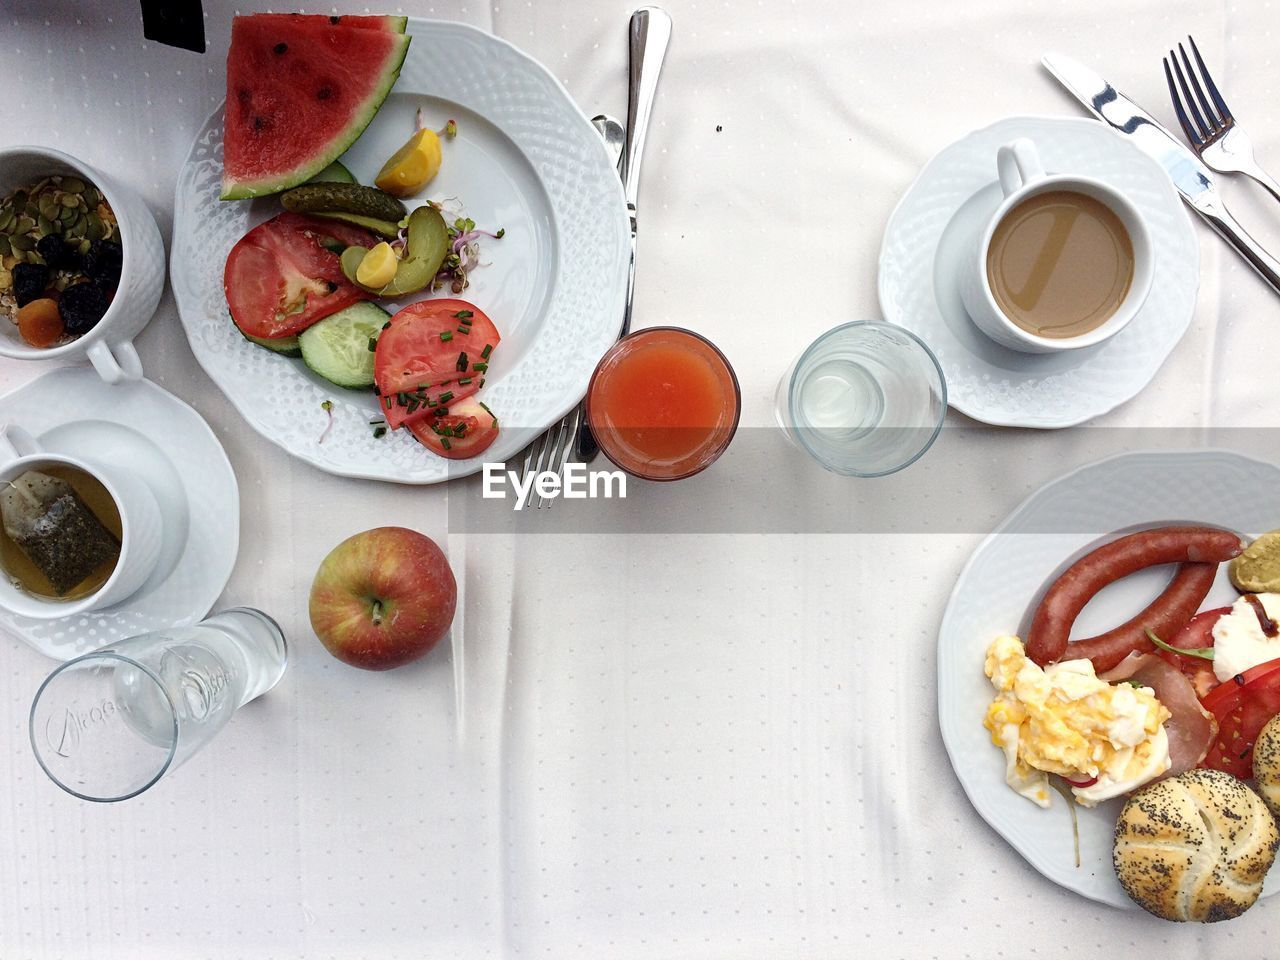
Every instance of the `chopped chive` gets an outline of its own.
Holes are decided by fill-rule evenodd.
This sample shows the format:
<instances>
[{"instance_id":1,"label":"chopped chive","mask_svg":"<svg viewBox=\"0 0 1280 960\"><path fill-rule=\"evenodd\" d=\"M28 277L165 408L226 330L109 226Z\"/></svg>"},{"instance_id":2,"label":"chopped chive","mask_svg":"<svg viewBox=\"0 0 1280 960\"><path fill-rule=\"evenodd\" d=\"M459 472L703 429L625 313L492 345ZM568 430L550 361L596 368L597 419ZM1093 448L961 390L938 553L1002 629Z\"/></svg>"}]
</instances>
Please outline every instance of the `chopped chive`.
<instances>
[{"instance_id":1,"label":"chopped chive","mask_svg":"<svg viewBox=\"0 0 1280 960\"><path fill-rule=\"evenodd\" d=\"M450 440L446 437L441 437L441 443L442 447L447 450L451 448L451 444Z\"/></svg>"},{"instance_id":2,"label":"chopped chive","mask_svg":"<svg viewBox=\"0 0 1280 960\"><path fill-rule=\"evenodd\" d=\"M442 417L447 416L449 412L446 407L440 406L433 411L434 415L438 417Z\"/></svg>"},{"instance_id":3,"label":"chopped chive","mask_svg":"<svg viewBox=\"0 0 1280 960\"><path fill-rule=\"evenodd\" d=\"M470 329L466 327L461 326L457 328L457 332L465 335L469 335Z\"/></svg>"},{"instance_id":4,"label":"chopped chive","mask_svg":"<svg viewBox=\"0 0 1280 960\"><path fill-rule=\"evenodd\" d=\"M461 438L464 436L466 425L459 423L454 429L453 435L457 438Z\"/></svg>"},{"instance_id":5,"label":"chopped chive","mask_svg":"<svg viewBox=\"0 0 1280 960\"><path fill-rule=\"evenodd\" d=\"M410 396L407 408L408 413L412 413L421 405L421 401L415 396Z\"/></svg>"},{"instance_id":6,"label":"chopped chive","mask_svg":"<svg viewBox=\"0 0 1280 960\"><path fill-rule=\"evenodd\" d=\"M388 321L384 323L381 329L384 330L388 329L391 325L391 321L389 319Z\"/></svg>"},{"instance_id":7,"label":"chopped chive","mask_svg":"<svg viewBox=\"0 0 1280 960\"><path fill-rule=\"evenodd\" d=\"M495 239L502 239L505 235L505 228L500 228L495 235Z\"/></svg>"},{"instance_id":8,"label":"chopped chive","mask_svg":"<svg viewBox=\"0 0 1280 960\"><path fill-rule=\"evenodd\" d=\"M368 421L370 425L375 425L384 424L386 421L380 418L378 419Z\"/></svg>"},{"instance_id":9,"label":"chopped chive","mask_svg":"<svg viewBox=\"0 0 1280 960\"><path fill-rule=\"evenodd\" d=\"M467 370L468 362L467 354L464 352L460 352L456 365L456 369L460 372L464 372Z\"/></svg>"},{"instance_id":10,"label":"chopped chive","mask_svg":"<svg viewBox=\"0 0 1280 960\"><path fill-rule=\"evenodd\" d=\"M443 405L453 398L454 394L450 391L446 391L438 396L438 402Z\"/></svg>"},{"instance_id":11,"label":"chopped chive","mask_svg":"<svg viewBox=\"0 0 1280 960\"><path fill-rule=\"evenodd\" d=\"M472 382L472 378L468 377L459 379L458 384L464 386L469 384Z\"/></svg>"},{"instance_id":12,"label":"chopped chive","mask_svg":"<svg viewBox=\"0 0 1280 960\"><path fill-rule=\"evenodd\" d=\"M389 397L384 397L384 404L386 409L390 410L392 406L392 399Z\"/></svg>"},{"instance_id":13,"label":"chopped chive","mask_svg":"<svg viewBox=\"0 0 1280 960\"><path fill-rule=\"evenodd\" d=\"M469 318L474 316L473 312L469 310L462 310L457 312L453 316L458 319Z\"/></svg>"},{"instance_id":14,"label":"chopped chive","mask_svg":"<svg viewBox=\"0 0 1280 960\"><path fill-rule=\"evenodd\" d=\"M379 439L385 435L387 431L386 426L380 426L375 427L373 432L373 436L375 439Z\"/></svg>"},{"instance_id":15,"label":"chopped chive","mask_svg":"<svg viewBox=\"0 0 1280 960\"><path fill-rule=\"evenodd\" d=\"M408 396L405 392L399 392L396 396L397 403L402 406L406 405Z\"/></svg>"},{"instance_id":16,"label":"chopped chive","mask_svg":"<svg viewBox=\"0 0 1280 960\"><path fill-rule=\"evenodd\" d=\"M476 372L482 373L487 371L488 363L481 362L472 365L472 369Z\"/></svg>"},{"instance_id":17,"label":"chopped chive","mask_svg":"<svg viewBox=\"0 0 1280 960\"><path fill-rule=\"evenodd\" d=\"M452 332L448 331L440 332L440 339L443 343L452 340L453 336Z\"/></svg>"},{"instance_id":18,"label":"chopped chive","mask_svg":"<svg viewBox=\"0 0 1280 960\"><path fill-rule=\"evenodd\" d=\"M481 354L482 360L487 360L489 357L492 349L492 345L487 344L483 349Z\"/></svg>"},{"instance_id":19,"label":"chopped chive","mask_svg":"<svg viewBox=\"0 0 1280 960\"><path fill-rule=\"evenodd\" d=\"M377 337L370 337L368 340L368 351L373 353L376 349L377 343Z\"/></svg>"},{"instance_id":20,"label":"chopped chive","mask_svg":"<svg viewBox=\"0 0 1280 960\"><path fill-rule=\"evenodd\" d=\"M479 381L478 385L478 389L483 387L485 383L485 378L482 377Z\"/></svg>"}]
</instances>

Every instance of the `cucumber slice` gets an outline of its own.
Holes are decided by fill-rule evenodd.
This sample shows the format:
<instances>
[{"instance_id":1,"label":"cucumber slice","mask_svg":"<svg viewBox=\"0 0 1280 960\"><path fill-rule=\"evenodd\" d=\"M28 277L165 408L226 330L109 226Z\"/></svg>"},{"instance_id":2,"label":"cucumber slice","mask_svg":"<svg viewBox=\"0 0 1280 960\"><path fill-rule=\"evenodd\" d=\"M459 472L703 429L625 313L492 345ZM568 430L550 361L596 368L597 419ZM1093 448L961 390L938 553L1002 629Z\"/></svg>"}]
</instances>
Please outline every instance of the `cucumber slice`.
<instances>
[{"instance_id":1,"label":"cucumber slice","mask_svg":"<svg viewBox=\"0 0 1280 960\"><path fill-rule=\"evenodd\" d=\"M271 339L254 337L244 333L237 325L237 329L246 340L280 355L290 357L301 357L302 355L299 343L299 338L295 336Z\"/></svg>"},{"instance_id":2,"label":"cucumber slice","mask_svg":"<svg viewBox=\"0 0 1280 960\"><path fill-rule=\"evenodd\" d=\"M368 387L374 384L374 352L370 348L370 341L377 338L390 317L389 313L368 301L355 304L318 322L301 333L298 338L303 360L310 369L335 385L350 388Z\"/></svg>"},{"instance_id":3,"label":"cucumber slice","mask_svg":"<svg viewBox=\"0 0 1280 960\"><path fill-rule=\"evenodd\" d=\"M335 182L340 183L356 183L357 181L347 168L339 161L335 161L311 178L307 183Z\"/></svg>"}]
</instances>

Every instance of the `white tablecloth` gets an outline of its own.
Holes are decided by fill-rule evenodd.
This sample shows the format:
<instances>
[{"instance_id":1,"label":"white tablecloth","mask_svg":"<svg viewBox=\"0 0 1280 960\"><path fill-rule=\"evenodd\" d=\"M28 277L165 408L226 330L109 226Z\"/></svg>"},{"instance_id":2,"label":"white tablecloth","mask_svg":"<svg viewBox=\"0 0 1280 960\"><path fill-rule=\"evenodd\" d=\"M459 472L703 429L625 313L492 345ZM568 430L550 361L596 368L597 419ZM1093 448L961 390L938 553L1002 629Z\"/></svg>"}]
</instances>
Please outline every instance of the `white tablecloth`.
<instances>
[{"instance_id":1,"label":"white tablecloth","mask_svg":"<svg viewBox=\"0 0 1280 960\"><path fill-rule=\"evenodd\" d=\"M564 533L575 505L561 504L510 534L463 533L450 519L479 486L408 488L332 478L294 461L250 430L193 360L168 295L139 345L149 376L200 410L227 448L243 493L240 560L220 605L258 605L280 619L293 646L289 674L275 692L243 710L206 750L148 794L122 805L88 805L63 794L38 770L25 735L29 700L52 663L12 638L0 641L0 956L7 958L405 957L712 958L1259 956L1274 952L1275 902L1215 928L1185 928L1095 905L1046 882L973 813L951 771L936 731L934 642L944 601L965 558L995 522L1041 483L1112 448L1093 427L1053 434L1010 430L971 443L955 429L910 473L880 483L943 492L958 471L990 478L969 488L966 521L911 533L760 533L748 516L730 532L646 533L658 506L695 516L724 504L753 460L735 448L707 475L674 487L634 486L608 533ZM746 451L768 423L775 379L800 344L841 320L877 316L876 266L882 228L894 203L930 154L971 129L1012 113L1079 114L1037 64L1041 51L1059 48L1093 64L1171 124L1159 57L1190 29L1265 160L1280 166L1273 6L1132 0L1053 5L1008 0L756 3L669 0L676 28L646 160L637 324L675 322L708 333L734 362L742 383ZM174 176L196 129L221 98L231 3L206 2L209 51L204 57L143 41L136 3L6 2L0 8L0 142L59 145L141 189L168 233ZM381 523L415 526L445 543L464 588L464 628L451 646L390 675L355 671L328 657L308 629L305 598L317 563L344 536ZM1272 425L1278 300L1200 225L1204 264L1198 310L1186 338L1144 394L1100 421L1102 427ZM604 0L541 0L527 3L408 3L400 12L471 21L515 43L546 63L587 111L625 115L626 4ZM777 447L778 496L801 500L848 488ZM1260 236L1280 247L1280 217L1254 188L1232 184L1228 195ZM0 389L40 375L42 364L0 363Z\"/></svg>"}]
</instances>

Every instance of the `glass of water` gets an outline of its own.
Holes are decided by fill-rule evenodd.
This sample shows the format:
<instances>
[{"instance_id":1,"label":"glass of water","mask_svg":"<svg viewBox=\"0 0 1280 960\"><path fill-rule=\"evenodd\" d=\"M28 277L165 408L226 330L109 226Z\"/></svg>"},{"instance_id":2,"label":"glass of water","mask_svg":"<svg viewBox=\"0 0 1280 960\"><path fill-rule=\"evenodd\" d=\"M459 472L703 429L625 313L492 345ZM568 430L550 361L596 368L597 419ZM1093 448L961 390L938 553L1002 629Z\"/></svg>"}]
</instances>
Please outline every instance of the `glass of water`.
<instances>
[{"instance_id":1,"label":"glass of water","mask_svg":"<svg viewBox=\"0 0 1280 960\"><path fill-rule=\"evenodd\" d=\"M873 477L894 473L914 462L928 450L940 432L947 407L946 383L936 357L920 339L897 325L870 321L845 323L824 333L795 360L780 380L775 396L775 414L788 438L827 469L844 476Z\"/></svg>"},{"instance_id":2,"label":"glass of water","mask_svg":"<svg viewBox=\"0 0 1280 960\"><path fill-rule=\"evenodd\" d=\"M286 642L278 624L264 613L250 608L232 608L193 626L172 628L124 640L62 664L42 683L31 708L29 734L38 763L58 786L81 799L104 802L126 800L146 790L208 742L241 706L271 689L282 678L287 660Z\"/></svg>"}]
</instances>

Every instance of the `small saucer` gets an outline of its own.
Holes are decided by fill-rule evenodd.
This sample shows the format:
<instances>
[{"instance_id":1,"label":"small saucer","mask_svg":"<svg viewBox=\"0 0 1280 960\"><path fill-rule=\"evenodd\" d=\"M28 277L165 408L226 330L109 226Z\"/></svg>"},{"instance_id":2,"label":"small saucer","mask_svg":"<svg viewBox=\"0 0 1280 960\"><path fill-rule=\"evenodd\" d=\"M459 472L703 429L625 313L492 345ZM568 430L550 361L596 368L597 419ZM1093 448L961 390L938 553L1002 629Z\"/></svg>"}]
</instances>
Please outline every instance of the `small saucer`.
<instances>
[{"instance_id":1,"label":"small saucer","mask_svg":"<svg viewBox=\"0 0 1280 960\"><path fill-rule=\"evenodd\" d=\"M15 422L30 432L50 452L71 454L131 469L149 483L160 507L164 537L155 571L134 595L113 607L55 620L33 620L0 611L0 630L15 635L47 656L63 661L128 637L164 628L195 623L207 614L227 583L238 553L239 499L236 478L220 443L198 412L147 379L107 386L91 367L60 367L0 399L0 422Z\"/></svg>"},{"instance_id":2,"label":"small saucer","mask_svg":"<svg viewBox=\"0 0 1280 960\"><path fill-rule=\"evenodd\" d=\"M1100 415L1129 400L1147 385L1186 331L1193 314L1199 280L1199 245L1191 221L1167 176L1157 164L1099 122L1079 118L1011 117L975 132L943 149L927 164L896 207L886 227L880 255L879 298L886 319L915 333L933 349L946 376L950 406L972 418L996 425L1048 428L1069 427ZM1078 350L1039 355L1016 352L991 341L972 323L961 301L957 279L962 258L971 254L983 227L1002 197L996 174L996 149L1021 136L1035 141L1048 171L1088 174L1122 191L1146 218L1155 248L1155 271L1152 289L1142 309L1126 328L1106 342Z\"/></svg>"}]
</instances>

